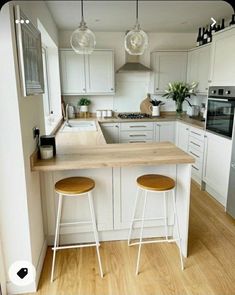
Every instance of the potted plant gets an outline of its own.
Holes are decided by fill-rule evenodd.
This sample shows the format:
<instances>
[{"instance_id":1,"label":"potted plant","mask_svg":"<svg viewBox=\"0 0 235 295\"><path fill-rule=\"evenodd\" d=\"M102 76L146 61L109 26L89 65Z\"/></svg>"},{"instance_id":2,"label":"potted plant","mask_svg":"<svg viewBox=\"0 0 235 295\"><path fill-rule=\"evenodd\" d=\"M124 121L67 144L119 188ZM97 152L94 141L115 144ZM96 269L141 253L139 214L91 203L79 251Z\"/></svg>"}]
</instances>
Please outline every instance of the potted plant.
<instances>
[{"instance_id":1,"label":"potted plant","mask_svg":"<svg viewBox=\"0 0 235 295\"><path fill-rule=\"evenodd\" d=\"M152 114L152 116L160 116L160 106L165 104L165 103L159 100L155 99L151 100L150 101L151 105L152 104L151 108Z\"/></svg>"},{"instance_id":2,"label":"potted plant","mask_svg":"<svg viewBox=\"0 0 235 295\"><path fill-rule=\"evenodd\" d=\"M78 106L80 106L80 112L88 112L88 107L91 103L91 101L89 99L85 98L81 98L78 103Z\"/></svg>"},{"instance_id":3,"label":"potted plant","mask_svg":"<svg viewBox=\"0 0 235 295\"><path fill-rule=\"evenodd\" d=\"M190 102L185 98L190 98L192 94L193 95L196 95L194 91L198 83L194 82L190 84L188 84L184 82L174 82L168 84L168 89L164 91L167 92L162 96L168 98L172 98L175 102L176 106L176 110L177 114L181 115L183 111L182 106L182 105L185 100L190 104Z\"/></svg>"}]
</instances>

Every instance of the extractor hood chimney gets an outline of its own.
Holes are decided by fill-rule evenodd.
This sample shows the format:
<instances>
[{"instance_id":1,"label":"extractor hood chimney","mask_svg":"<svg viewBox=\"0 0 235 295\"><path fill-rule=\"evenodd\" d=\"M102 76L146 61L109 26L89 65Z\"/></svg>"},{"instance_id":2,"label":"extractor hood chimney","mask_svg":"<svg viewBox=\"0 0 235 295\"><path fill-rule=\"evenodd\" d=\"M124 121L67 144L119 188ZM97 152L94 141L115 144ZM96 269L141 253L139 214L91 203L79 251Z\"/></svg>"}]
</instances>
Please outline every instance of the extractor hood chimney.
<instances>
[{"instance_id":1,"label":"extractor hood chimney","mask_svg":"<svg viewBox=\"0 0 235 295\"><path fill-rule=\"evenodd\" d=\"M128 72L150 72L153 71L149 68L145 66L139 62L139 56L137 55L131 55L126 52L126 61L124 65L118 70L117 69L117 73Z\"/></svg>"}]
</instances>

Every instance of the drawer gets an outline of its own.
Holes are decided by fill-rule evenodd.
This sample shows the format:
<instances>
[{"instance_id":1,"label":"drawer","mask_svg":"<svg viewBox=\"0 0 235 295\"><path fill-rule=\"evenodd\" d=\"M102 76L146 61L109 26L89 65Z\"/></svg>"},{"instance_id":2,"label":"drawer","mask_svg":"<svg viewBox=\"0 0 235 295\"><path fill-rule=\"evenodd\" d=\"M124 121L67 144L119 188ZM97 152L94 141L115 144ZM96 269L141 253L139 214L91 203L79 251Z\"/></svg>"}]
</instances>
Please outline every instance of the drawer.
<instances>
[{"instance_id":1,"label":"drawer","mask_svg":"<svg viewBox=\"0 0 235 295\"><path fill-rule=\"evenodd\" d=\"M126 139L120 139L119 143L146 143L153 142L153 140L151 139L142 139L144 140L140 139L128 139L130 140Z\"/></svg>"},{"instance_id":2,"label":"drawer","mask_svg":"<svg viewBox=\"0 0 235 295\"><path fill-rule=\"evenodd\" d=\"M196 149L195 149L191 146L189 146L188 151L189 154L193 156L196 161L197 163L197 161L202 162L203 158L203 153Z\"/></svg>"},{"instance_id":3,"label":"drawer","mask_svg":"<svg viewBox=\"0 0 235 295\"><path fill-rule=\"evenodd\" d=\"M144 131L138 130L140 131L121 131L120 134L120 138L122 139L139 140L143 140L147 139L149 140L153 140L153 131Z\"/></svg>"},{"instance_id":4,"label":"drawer","mask_svg":"<svg viewBox=\"0 0 235 295\"><path fill-rule=\"evenodd\" d=\"M137 130L153 130L154 128L154 123L152 122L129 122L127 123L120 123L120 130L126 131Z\"/></svg>"},{"instance_id":5,"label":"drawer","mask_svg":"<svg viewBox=\"0 0 235 295\"><path fill-rule=\"evenodd\" d=\"M189 148L191 147L196 150L201 151L199 152L203 153L204 143L205 142L201 142L203 141L197 139L197 138L190 136L189 137Z\"/></svg>"},{"instance_id":6,"label":"drawer","mask_svg":"<svg viewBox=\"0 0 235 295\"><path fill-rule=\"evenodd\" d=\"M202 171L202 163L198 160L196 160L196 162L192 164L192 172L197 173L201 175Z\"/></svg>"},{"instance_id":7,"label":"drawer","mask_svg":"<svg viewBox=\"0 0 235 295\"><path fill-rule=\"evenodd\" d=\"M205 134L204 130L202 130L192 127L190 127L190 131L189 135L201 141L204 141L204 134Z\"/></svg>"}]
</instances>

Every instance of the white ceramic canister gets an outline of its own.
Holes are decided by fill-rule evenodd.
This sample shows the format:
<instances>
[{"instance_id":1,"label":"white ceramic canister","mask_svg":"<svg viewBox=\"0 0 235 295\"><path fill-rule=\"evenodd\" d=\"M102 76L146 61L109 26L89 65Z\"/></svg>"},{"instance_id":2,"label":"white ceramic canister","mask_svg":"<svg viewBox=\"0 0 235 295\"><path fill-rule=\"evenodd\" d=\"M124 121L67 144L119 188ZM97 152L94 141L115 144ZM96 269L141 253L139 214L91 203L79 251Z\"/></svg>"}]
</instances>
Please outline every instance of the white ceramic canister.
<instances>
[{"instance_id":1,"label":"white ceramic canister","mask_svg":"<svg viewBox=\"0 0 235 295\"><path fill-rule=\"evenodd\" d=\"M160 106L151 106L152 112L152 116L156 117L154 116L160 116Z\"/></svg>"},{"instance_id":2,"label":"white ceramic canister","mask_svg":"<svg viewBox=\"0 0 235 295\"><path fill-rule=\"evenodd\" d=\"M84 105L80 106L80 112L88 112L88 106L87 105Z\"/></svg>"},{"instance_id":3,"label":"white ceramic canister","mask_svg":"<svg viewBox=\"0 0 235 295\"><path fill-rule=\"evenodd\" d=\"M97 118L101 118L102 116L102 111L100 110L96 110L96 116Z\"/></svg>"},{"instance_id":4,"label":"white ceramic canister","mask_svg":"<svg viewBox=\"0 0 235 295\"><path fill-rule=\"evenodd\" d=\"M40 153L41 159L49 159L53 158L53 146L51 145L44 145L40 146Z\"/></svg>"},{"instance_id":5,"label":"white ceramic canister","mask_svg":"<svg viewBox=\"0 0 235 295\"><path fill-rule=\"evenodd\" d=\"M107 110L107 117L110 117L108 118L112 117L112 110Z\"/></svg>"},{"instance_id":6,"label":"white ceramic canister","mask_svg":"<svg viewBox=\"0 0 235 295\"><path fill-rule=\"evenodd\" d=\"M102 110L102 115L103 119L105 117L107 117L107 110Z\"/></svg>"}]
</instances>

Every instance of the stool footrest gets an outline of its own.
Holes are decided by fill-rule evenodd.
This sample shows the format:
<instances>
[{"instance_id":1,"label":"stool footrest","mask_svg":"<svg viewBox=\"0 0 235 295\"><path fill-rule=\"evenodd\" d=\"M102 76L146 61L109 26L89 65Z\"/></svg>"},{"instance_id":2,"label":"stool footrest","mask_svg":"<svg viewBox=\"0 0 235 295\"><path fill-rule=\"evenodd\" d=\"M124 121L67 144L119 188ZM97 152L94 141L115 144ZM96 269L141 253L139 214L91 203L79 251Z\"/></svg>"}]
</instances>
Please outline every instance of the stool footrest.
<instances>
[{"instance_id":1,"label":"stool footrest","mask_svg":"<svg viewBox=\"0 0 235 295\"><path fill-rule=\"evenodd\" d=\"M73 225L84 224L92 224L92 222L90 221L79 221L75 222L71 222L61 223L58 225L63 226Z\"/></svg>"},{"instance_id":2,"label":"stool footrest","mask_svg":"<svg viewBox=\"0 0 235 295\"><path fill-rule=\"evenodd\" d=\"M75 245L65 246L53 247L52 250L55 251L65 249L80 248L82 248L96 246L96 244L94 243L90 244ZM97 245L100 246L100 244Z\"/></svg>"},{"instance_id":3,"label":"stool footrest","mask_svg":"<svg viewBox=\"0 0 235 295\"><path fill-rule=\"evenodd\" d=\"M159 240L155 240L147 241L137 242L131 243L127 246L131 246L143 244L157 243L168 242L168 243L175 242L179 241L179 239L161 239Z\"/></svg>"}]
</instances>

